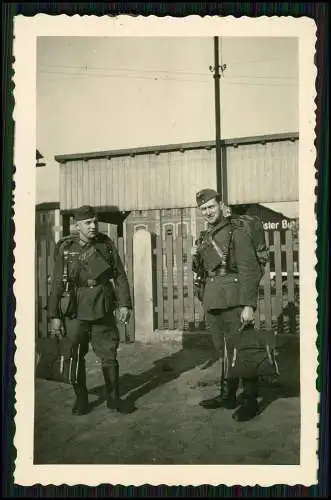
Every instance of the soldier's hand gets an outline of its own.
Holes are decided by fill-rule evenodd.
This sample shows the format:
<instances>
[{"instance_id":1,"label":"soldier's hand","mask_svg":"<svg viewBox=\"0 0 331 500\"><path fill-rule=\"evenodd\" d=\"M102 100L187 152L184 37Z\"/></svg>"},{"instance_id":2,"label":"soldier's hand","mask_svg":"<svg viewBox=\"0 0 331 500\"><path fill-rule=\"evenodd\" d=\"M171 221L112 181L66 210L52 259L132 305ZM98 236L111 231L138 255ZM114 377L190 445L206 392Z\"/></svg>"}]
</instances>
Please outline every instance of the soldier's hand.
<instances>
[{"instance_id":1,"label":"soldier's hand","mask_svg":"<svg viewBox=\"0 0 331 500\"><path fill-rule=\"evenodd\" d=\"M196 245L194 245L193 247L192 245L191 252L191 256L193 257L197 255L197 252L198 250Z\"/></svg>"},{"instance_id":2,"label":"soldier's hand","mask_svg":"<svg viewBox=\"0 0 331 500\"><path fill-rule=\"evenodd\" d=\"M57 318L53 318L51 321L51 334L55 336L56 335L61 335L62 333L62 323L61 319Z\"/></svg>"},{"instance_id":3,"label":"soldier's hand","mask_svg":"<svg viewBox=\"0 0 331 500\"><path fill-rule=\"evenodd\" d=\"M249 306L245 306L242 311L241 314L241 322L245 324L247 324L254 323L255 317L254 311L253 307Z\"/></svg>"},{"instance_id":4,"label":"soldier's hand","mask_svg":"<svg viewBox=\"0 0 331 500\"><path fill-rule=\"evenodd\" d=\"M121 307L120 306L118 313L118 319L120 323L124 325L127 324L130 316L130 311L128 307L123 307L125 306Z\"/></svg>"}]
</instances>

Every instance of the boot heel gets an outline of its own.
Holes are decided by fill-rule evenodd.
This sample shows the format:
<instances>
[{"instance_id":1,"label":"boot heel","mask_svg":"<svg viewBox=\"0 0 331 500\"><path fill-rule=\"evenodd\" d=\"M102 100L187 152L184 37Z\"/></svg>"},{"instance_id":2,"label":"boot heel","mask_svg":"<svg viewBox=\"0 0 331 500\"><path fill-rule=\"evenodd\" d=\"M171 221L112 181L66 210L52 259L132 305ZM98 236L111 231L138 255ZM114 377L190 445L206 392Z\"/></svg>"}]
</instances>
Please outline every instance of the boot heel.
<instances>
[{"instance_id":1,"label":"boot heel","mask_svg":"<svg viewBox=\"0 0 331 500\"><path fill-rule=\"evenodd\" d=\"M225 381L220 394L214 398L206 400L200 402L199 405L207 409L215 409L219 408L230 409L235 409L238 405L236 394L239 382L237 379L233 379Z\"/></svg>"},{"instance_id":2,"label":"boot heel","mask_svg":"<svg viewBox=\"0 0 331 500\"><path fill-rule=\"evenodd\" d=\"M123 414L134 413L135 409L134 405L130 401L124 400L126 401L121 400L119 392L119 372L118 365L111 367L103 367L102 369L105 382L106 390L106 407L110 410L116 411Z\"/></svg>"}]
</instances>

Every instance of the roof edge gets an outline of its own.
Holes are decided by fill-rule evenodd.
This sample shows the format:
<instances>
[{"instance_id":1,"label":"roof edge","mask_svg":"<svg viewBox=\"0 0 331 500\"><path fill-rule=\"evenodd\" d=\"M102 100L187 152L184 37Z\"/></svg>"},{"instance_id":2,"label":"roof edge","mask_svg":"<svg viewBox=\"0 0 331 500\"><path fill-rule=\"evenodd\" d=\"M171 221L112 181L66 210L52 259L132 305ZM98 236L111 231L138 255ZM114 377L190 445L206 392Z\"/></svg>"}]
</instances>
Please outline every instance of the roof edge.
<instances>
[{"instance_id":1,"label":"roof edge","mask_svg":"<svg viewBox=\"0 0 331 500\"><path fill-rule=\"evenodd\" d=\"M153 146L103 151L86 153L79 153L63 155L57 155L53 158L59 163L64 163L68 161L107 158L126 156L132 156L151 153L157 154L162 152L181 151L199 149L210 149L215 148L215 140L210 141L204 141ZM284 141L288 140L295 141L299 139L299 132L294 132L290 133L273 134L238 138L226 139L222 140L221 144L226 147L253 144Z\"/></svg>"},{"instance_id":2,"label":"roof edge","mask_svg":"<svg viewBox=\"0 0 331 500\"><path fill-rule=\"evenodd\" d=\"M50 211L60 209L60 202L58 201L53 201L51 202L42 202L36 203L35 208L38 211Z\"/></svg>"}]
</instances>

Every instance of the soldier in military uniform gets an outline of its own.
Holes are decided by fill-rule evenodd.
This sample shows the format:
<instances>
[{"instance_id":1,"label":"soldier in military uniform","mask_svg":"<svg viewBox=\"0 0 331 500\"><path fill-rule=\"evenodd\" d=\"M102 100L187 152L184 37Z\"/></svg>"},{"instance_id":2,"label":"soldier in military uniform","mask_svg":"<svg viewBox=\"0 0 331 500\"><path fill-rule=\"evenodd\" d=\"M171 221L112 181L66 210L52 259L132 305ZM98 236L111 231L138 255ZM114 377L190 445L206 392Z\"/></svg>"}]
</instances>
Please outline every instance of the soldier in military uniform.
<instances>
[{"instance_id":1,"label":"soldier in military uniform","mask_svg":"<svg viewBox=\"0 0 331 500\"><path fill-rule=\"evenodd\" d=\"M88 413L88 395L86 384L85 356L91 343L94 351L100 360L105 382L108 408L122 411L123 405L119 395L119 367L117 359L117 351L119 343L119 336L116 319L116 313L121 324L127 324L132 307L129 287L125 271L117 250L111 239L98 231L98 221L94 209L89 206L82 206L74 212L75 225L78 234L67 237L60 246L55 260L52 286L48 308L48 312L52 325L52 331L56 334L64 330L72 342L72 351L78 360L76 377L73 386L77 398L71 412L76 415ZM70 285L69 299L63 307L63 301L65 294L64 273Z\"/></svg>"},{"instance_id":2,"label":"soldier in military uniform","mask_svg":"<svg viewBox=\"0 0 331 500\"><path fill-rule=\"evenodd\" d=\"M242 325L254 322L254 315L257 303L258 288L261 277L261 270L250 238L246 231L237 226L233 227L230 222L229 214L224 215L225 207L216 191L211 189L203 189L196 194L197 203L203 217L207 223L207 229L201 234L192 251L193 257L192 266L194 272L204 276L204 286L200 298L204 307L206 324L211 333L215 347L220 356L224 370L224 337L236 334ZM238 379L226 379L226 374L223 370L220 395L212 399L203 401L199 404L205 408L221 408L234 409L233 418L238 421L243 421L254 417L257 412L258 379L243 379L243 387L242 402L240 406L237 399Z\"/></svg>"}]
</instances>

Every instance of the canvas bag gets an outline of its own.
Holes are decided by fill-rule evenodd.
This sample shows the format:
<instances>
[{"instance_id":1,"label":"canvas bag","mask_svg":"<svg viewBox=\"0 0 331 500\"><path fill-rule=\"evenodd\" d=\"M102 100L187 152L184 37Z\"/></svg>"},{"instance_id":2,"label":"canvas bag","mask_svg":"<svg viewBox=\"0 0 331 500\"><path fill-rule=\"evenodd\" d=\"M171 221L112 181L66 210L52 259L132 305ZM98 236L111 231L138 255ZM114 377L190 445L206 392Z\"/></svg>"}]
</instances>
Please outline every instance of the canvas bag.
<instances>
[{"instance_id":1,"label":"canvas bag","mask_svg":"<svg viewBox=\"0 0 331 500\"><path fill-rule=\"evenodd\" d=\"M53 336L39 339L36 346L36 359L35 374L36 378L55 381L70 384L76 383L77 379L80 359L79 358L79 345L75 357L72 351L72 342L69 338L60 336Z\"/></svg>"},{"instance_id":2,"label":"canvas bag","mask_svg":"<svg viewBox=\"0 0 331 500\"><path fill-rule=\"evenodd\" d=\"M257 329L250 325L243 325L243 327L235 334L224 339L225 378L250 378L279 375L279 370L276 351L277 341L277 334L273 330L261 329Z\"/></svg>"}]
</instances>

